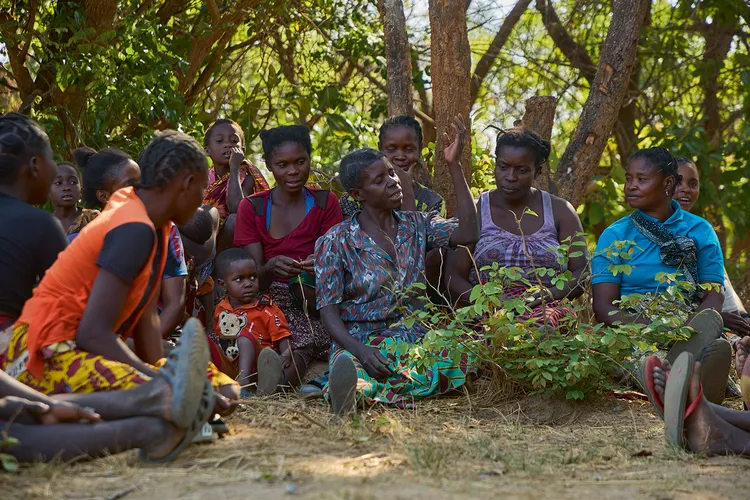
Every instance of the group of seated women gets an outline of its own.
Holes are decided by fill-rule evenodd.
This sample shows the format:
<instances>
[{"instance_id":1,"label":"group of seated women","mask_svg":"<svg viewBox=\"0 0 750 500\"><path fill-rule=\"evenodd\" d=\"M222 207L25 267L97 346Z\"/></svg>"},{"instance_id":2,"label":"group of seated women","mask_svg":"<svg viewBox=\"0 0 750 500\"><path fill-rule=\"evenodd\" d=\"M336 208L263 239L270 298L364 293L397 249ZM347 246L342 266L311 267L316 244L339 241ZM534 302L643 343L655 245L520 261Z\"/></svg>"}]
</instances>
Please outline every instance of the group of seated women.
<instances>
[{"instance_id":1,"label":"group of seated women","mask_svg":"<svg viewBox=\"0 0 750 500\"><path fill-rule=\"evenodd\" d=\"M304 126L283 126L262 132L263 157L276 185L271 189L258 168L244 158L244 133L233 120L219 120L208 129L201 148L194 139L175 131L158 132L136 161L120 150L76 150L76 163L53 163L49 139L37 124L19 114L0 116L0 205L6 216L0 223L2 283L0 293L0 425L22 441L12 453L25 460L82 452L93 456L140 446L144 460L170 461L197 436L213 416L231 413L241 398L299 385L313 360L327 359L330 369L317 383L338 416L348 414L359 404L380 403L405 407L422 398L455 391L477 372L476 360L444 350L427 369L419 371L402 345L419 343L428 330L418 322L408 329L402 320L424 306L418 284L430 282L457 303L467 303L472 287L488 279L486 266L519 267L528 277L540 266L571 274L563 288L550 286L553 276L544 275L542 287L529 296L527 320L536 327L557 329L565 316L574 313L567 303L583 294L588 277L586 252L561 265L554 250L563 242L583 241L581 221L569 202L533 187L550 155L550 143L524 127L500 132L496 145L496 188L473 200L459 161L469 131L459 116L444 133L444 155L453 184L457 217L446 220L441 196L413 179L421 160L421 127L412 117L391 118L381 126L378 149L356 150L342 158L338 176L346 201L311 184L311 139ZM662 271L678 273L695 286L690 324L697 334L670 347L663 365L649 358L643 377L652 401L663 401L673 413L665 371L688 355L701 362L702 394L691 396L693 411L682 413L686 428L723 399L732 354L722 326L736 333L737 366L740 374L750 345L750 326L738 301L722 300L729 285L718 240L709 222L689 212L698 196L699 180L695 166L659 147L638 151L627 164L625 195L634 212L603 232L591 265L595 316L603 323L650 321L616 307L622 296L663 291L655 275ZM620 254L606 251L618 240L634 245L631 273L612 273ZM746 414L719 414L740 433L750 430ZM523 285L505 289L506 297L528 296ZM34 206L51 199L55 216ZM54 431L67 436L52 443L44 438ZM31 438L40 423L51 427ZM144 433L122 432L138 424ZM11 424L6 420L17 414L25 417ZM690 378L681 387L687 397Z\"/></svg>"}]
</instances>

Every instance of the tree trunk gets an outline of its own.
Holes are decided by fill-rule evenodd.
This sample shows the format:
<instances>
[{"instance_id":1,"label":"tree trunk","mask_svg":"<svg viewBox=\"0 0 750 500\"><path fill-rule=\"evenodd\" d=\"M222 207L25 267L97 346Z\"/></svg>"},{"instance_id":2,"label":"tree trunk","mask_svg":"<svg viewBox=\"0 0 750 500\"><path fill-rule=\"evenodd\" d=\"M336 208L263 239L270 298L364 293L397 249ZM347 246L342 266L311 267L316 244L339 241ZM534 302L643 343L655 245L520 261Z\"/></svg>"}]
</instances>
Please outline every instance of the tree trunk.
<instances>
[{"instance_id":1,"label":"tree trunk","mask_svg":"<svg viewBox=\"0 0 750 500\"><path fill-rule=\"evenodd\" d=\"M402 0L379 0L379 6L384 28L384 39L387 71L388 116L406 115L414 117L413 102L412 71L410 51Z\"/></svg>"},{"instance_id":2,"label":"tree trunk","mask_svg":"<svg viewBox=\"0 0 750 500\"><path fill-rule=\"evenodd\" d=\"M535 96L526 100L525 105L525 113L519 124L537 133L545 140L550 141L553 127L556 107L556 98L551 96ZM547 165L542 174L537 180L536 184L538 188L547 191L555 191L550 172L549 165Z\"/></svg>"},{"instance_id":3,"label":"tree trunk","mask_svg":"<svg viewBox=\"0 0 750 500\"><path fill-rule=\"evenodd\" d=\"M705 48L701 64L701 84L704 95L704 118L703 125L711 152L718 152L721 146L723 123L720 112L722 104L720 95L723 89L720 76L733 39L739 28L738 19L729 15L726 19L721 17L713 20L710 24L706 23L702 26L702 31L705 42ZM720 204L715 201L706 206L702 215L709 220L715 228L723 250L726 254L727 248L727 234ZM721 169L716 165L711 166L707 164L708 154L697 159L697 166L706 176L708 180L718 187L721 183Z\"/></svg>"},{"instance_id":4,"label":"tree trunk","mask_svg":"<svg viewBox=\"0 0 750 500\"><path fill-rule=\"evenodd\" d=\"M562 156L555 172L554 181L558 189L558 194L576 206L583 202L587 186L593 177L609 137L617 120L618 114L629 85L631 72L633 68L640 31L650 0L614 0L612 18L607 35L601 50L599 65L573 137Z\"/></svg>"},{"instance_id":5,"label":"tree trunk","mask_svg":"<svg viewBox=\"0 0 750 500\"><path fill-rule=\"evenodd\" d=\"M466 19L467 0L429 0L429 10L431 34L431 69L433 102L437 132L434 163L435 188L445 198L448 215L452 215L455 210L455 195L448 167L445 161L443 133L453 134L450 127L453 117L461 114L469 127L471 68L471 56L468 38ZM467 140L461 156L461 163L465 177L470 181L472 172L471 141Z\"/></svg>"}]
</instances>

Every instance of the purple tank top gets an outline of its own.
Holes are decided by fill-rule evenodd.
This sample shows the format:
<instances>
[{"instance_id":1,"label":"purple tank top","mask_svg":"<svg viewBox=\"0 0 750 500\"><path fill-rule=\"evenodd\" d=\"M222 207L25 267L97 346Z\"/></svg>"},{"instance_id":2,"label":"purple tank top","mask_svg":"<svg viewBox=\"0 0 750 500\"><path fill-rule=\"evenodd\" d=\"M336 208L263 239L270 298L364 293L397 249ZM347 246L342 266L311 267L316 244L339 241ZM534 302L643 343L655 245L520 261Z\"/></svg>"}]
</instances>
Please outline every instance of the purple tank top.
<instances>
[{"instance_id":1,"label":"purple tank top","mask_svg":"<svg viewBox=\"0 0 750 500\"><path fill-rule=\"evenodd\" d=\"M501 267L518 267L527 273L534 268L551 268L559 272L563 269L557 261L557 254L556 250L559 244L557 232L555 225L551 197L547 192L541 191L543 202L543 215L544 221L542 227L535 233L523 236L514 234L499 227L492 221L489 196L489 192L482 193L480 197L481 211L481 232L473 256L478 270L497 261ZM468 280L473 284L478 283L473 265ZM479 271L483 282L488 282L490 271ZM551 278L546 276L541 280L545 286L550 286ZM526 249L533 260L533 264L524 250L523 239L526 243Z\"/></svg>"}]
</instances>

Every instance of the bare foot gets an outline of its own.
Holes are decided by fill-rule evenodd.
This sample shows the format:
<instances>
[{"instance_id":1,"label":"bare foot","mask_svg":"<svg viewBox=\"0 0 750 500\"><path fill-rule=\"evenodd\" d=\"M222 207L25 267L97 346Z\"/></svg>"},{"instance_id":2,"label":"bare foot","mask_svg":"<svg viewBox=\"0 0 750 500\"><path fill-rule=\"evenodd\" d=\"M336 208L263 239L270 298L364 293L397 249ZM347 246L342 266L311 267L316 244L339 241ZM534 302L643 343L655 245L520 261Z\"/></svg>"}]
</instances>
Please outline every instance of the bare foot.
<instances>
[{"instance_id":1,"label":"bare foot","mask_svg":"<svg viewBox=\"0 0 750 500\"><path fill-rule=\"evenodd\" d=\"M684 426L685 440L690 451L712 455L722 453L723 449L721 445L725 437L722 428L727 424L714 413L710 405L700 393L700 378L701 368L700 363L696 362L694 368L693 375L689 383L687 405L689 406L697 397L701 396L701 401L685 422Z\"/></svg>"},{"instance_id":2,"label":"bare foot","mask_svg":"<svg viewBox=\"0 0 750 500\"><path fill-rule=\"evenodd\" d=\"M748 353L750 350L750 337L744 337L736 343L736 364L735 366L738 376L742 376L745 363L747 359Z\"/></svg>"},{"instance_id":3,"label":"bare foot","mask_svg":"<svg viewBox=\"0 0 750 500\"><path fill-rule=\"evenodd\" d=\"M142 386L143 390L148 392L143 401L139 402L139 406L143 409L145 415L160 417L168 422L173 422L172 413L172 401L173 397L172 388L164 377L157 376Z\"/></svg>"},{"instance_id":4,"label":"bare foot","mask_svg":"<svg viewBox=\"0 0 750 500\"><path fill-rule=\"evenodd\" d=\"M165 457L173 450L174 450L184 437L187 431L183 429L179 429L170 423L162 420L158 421L160 422L153 424L161 427L157 435L162 436L162 439L152 440L150 445L143 449L151 460L157 460Z\"/></svg>"},{"instance_id":5,"label":"bare foot","mask_svg":"<svg viewBox=\"0 0 750 500\"><path fill-rule=\"evenodd\" d=\"M667 374L671 369L671 365L665 358L662 362L661 367L655 367L653 371L653 375L655 390L661 400L663 401L666 387L667 379Z\"/></svg>"}]
</instances>

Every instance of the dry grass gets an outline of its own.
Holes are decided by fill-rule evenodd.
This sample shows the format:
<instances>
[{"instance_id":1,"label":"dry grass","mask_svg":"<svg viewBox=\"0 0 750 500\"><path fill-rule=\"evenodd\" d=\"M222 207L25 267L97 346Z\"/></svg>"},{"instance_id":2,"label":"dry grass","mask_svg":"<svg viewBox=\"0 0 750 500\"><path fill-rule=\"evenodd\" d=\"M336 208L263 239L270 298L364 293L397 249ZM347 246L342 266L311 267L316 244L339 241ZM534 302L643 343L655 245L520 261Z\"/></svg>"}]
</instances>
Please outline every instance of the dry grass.
<instances>
[{"instance_id":1,"label":"dry grass","mask_svg":"<svg viewBox=\"0 0 750 500\"><path fill-rule=\"evenodd\" d=\"M482 381L471 394L425 401L410 410L371 408L346 424L336 420L322 402L303 402L291 397L248 400L230 423L234 433L212 445L193 447L173 464L156 468L139 464L134 453L74 464L57 463L27 467L18 475L0 474L1 498L152 499L181 498L279 498L294 495L304 498L363 500L388 497L413 499L474 498L487 495L530 498L573 497L746 498L746 485L737 481L750 473L750 462L737 458L703 458L666 447L660 423L645 403L607 399L576 404L540 397L517 397L510 401L498 387Z\"/></svg>"}]
</instances>

